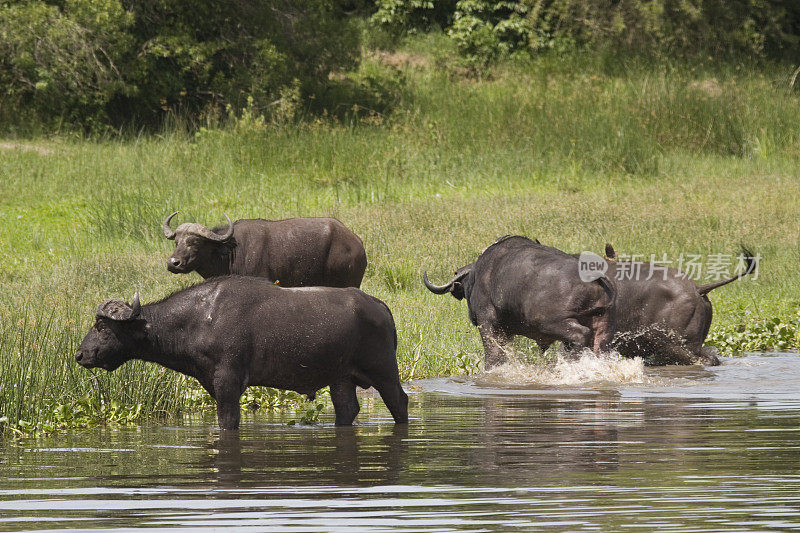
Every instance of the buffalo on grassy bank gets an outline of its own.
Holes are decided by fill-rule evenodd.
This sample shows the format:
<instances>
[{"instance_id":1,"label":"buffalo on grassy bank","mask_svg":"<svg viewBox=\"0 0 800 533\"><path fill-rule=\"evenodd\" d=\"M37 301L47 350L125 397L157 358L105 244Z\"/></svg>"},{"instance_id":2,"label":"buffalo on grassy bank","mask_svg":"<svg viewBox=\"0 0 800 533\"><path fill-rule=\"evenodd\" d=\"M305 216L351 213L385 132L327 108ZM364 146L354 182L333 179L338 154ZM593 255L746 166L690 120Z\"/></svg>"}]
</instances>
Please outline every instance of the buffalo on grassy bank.
<instances>
[{"instance_id":1,"label":"buffalo on grassy bank","mask_svg":"<svg viewBox=\"0 0 800 533\"><path fill-rule=\"evenodd\" d=\"M264 277L288 287L306 286L359 287L368 262L362 240L337 219L308 217L272 221L261 219L244 219L232 222L226 213L228 224L211 229L199 223L185 223L172 230L170 224L177 211L167 217L162 225L165 238L175 241L175 248L167 263L168 271L175 273L187 273L195 271L205 279L230 274Z\"/></svg>"}]
</instances>

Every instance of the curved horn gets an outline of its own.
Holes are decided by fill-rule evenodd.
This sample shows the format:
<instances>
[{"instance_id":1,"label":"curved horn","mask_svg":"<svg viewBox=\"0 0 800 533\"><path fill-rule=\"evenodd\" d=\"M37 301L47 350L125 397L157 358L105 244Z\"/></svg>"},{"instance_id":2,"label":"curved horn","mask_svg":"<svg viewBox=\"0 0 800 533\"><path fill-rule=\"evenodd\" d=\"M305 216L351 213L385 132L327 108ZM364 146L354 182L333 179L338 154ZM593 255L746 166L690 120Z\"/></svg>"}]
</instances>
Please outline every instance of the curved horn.
<instances>
[{"instance_id":1,"label":"curved horn","mask_svg":"<svg viewBox=\"0 0 800 533\"><path fill-rule=\"evenodd\" d=\"M179 211L175 211L167 217L163 223L163 231L166 238L170 240L174 240L176 236L175 232L171 229L170 224L171 219L177 214L179 213Z\"/></svg>"},{"instance_id":2,"label":"curved horn","mask_svg":"<svg viewBox=\"0 0 800 533\"><path fill-rule=\"evenodd\" d=\"M228 222L228 228L227 232L223 235L219 237L219 241L223 242L229 240L233 235L234 229L233 224L231 220L227 214L223 212L224 215Z\"/></svg>"},{"instance_id":3,"label":"curved horn","mask_svg":"<svg viewBox=\"0 0 800 533\"><path fill-rule=\"evenodd\" d=\"M430 282L427 276L427 272L425 270L422 277L424 284L428 290L436 294L444 294L450 291L452 287L455 280L455 276L451 281L444 285L440 286L435 285Z\"/></svg>"},{"instance_id":4,"label":"curved horn","mask_svg":"<svg viewBox=\"0 0 800 533\"><path fill-rule=\"evenodd\" d=\"M228 221L228 228L225 234L220 235L211 229L199 223L186 223L179 226L178 230L195 235L214 242L218 242L222 243L228 241L233 236L234 230L234 226L229 217L225 214L226 218Z\"/></svg>"},{"instance_id":5,"label":"curved horn","mask_svg":"<svg viewBox=\"0 0 800 533\"><path fill-rule=\"evenodd\" d=\"M233 224L227 214L223 213L228 221L228 228L225 234L219 235L207 227L197 223L191 224L191 227L187 227L187 230L208 240L216 242L224 242L230 239L233 235L234 229Z\"/></svg>"},{"instance_id":6,"label":"curved horn","mask_svg":"<svg viewBox=\"0 0 800 533\"><path fill-rule=\"evenodd\" d=\"M133 319L138 317L141 311L140 295L138 289L135 292L131 306L132 311L131 315L128 319Z\"/></svg>"}]
</instances>

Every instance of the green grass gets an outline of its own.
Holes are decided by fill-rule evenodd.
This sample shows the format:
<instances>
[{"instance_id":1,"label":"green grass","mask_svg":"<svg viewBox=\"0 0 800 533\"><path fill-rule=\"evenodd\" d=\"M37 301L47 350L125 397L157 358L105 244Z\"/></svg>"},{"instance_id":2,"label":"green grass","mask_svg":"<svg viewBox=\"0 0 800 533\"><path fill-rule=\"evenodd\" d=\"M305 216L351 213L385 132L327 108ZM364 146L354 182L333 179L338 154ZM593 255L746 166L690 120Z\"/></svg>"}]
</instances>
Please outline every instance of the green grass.
<instances>
[{"instance_id":1,"label":"green grass","mask_svg":"<svg viewBox=\"0 0 800 533\"><path fill-rule=\"evenodd\" d=\"M800 236L798 164L800 157L800 92L788 93L786 82L792 68L701 65L675 66L597 62L577 55L502 65L478 80L447 67L447 49L437 37L419 37L393 56L369 54L364 68L402 87L402 101L391 116L375 114L346 125L317 120L294 126L269 126L247 121L190 135L176 129L162 135L102 141L65 137L32 139L15 148L0 148L0 414L11 427L21 419L39 428L77 423L58 415L58 406L76 406L78 423L172 412L197 404L197 391L190 381L154 365L128 364L113 374L79 368L72 357L101 300L114 297L130 298L137 287L145 304L200 280L199 275L175 276L164 269L172 244L161 236L160 221L177 208L182 219L211 224L223 222L223 210L233 218L336 215L363 238L370 261L363 289L387 302L395 314L400 342L398 357L404 379L463 372L481 350L478 335L467 319L465 303L429 294L418 281L421 268L440 282L503 233L525 234L567 251L600 250L611 241L619 252L676 257L682 254L735 253L741 241L763 255L759 280L735 283L711 293L716 312L711 337L728 349L798 348Z\"/></svg>"}]
</instances>

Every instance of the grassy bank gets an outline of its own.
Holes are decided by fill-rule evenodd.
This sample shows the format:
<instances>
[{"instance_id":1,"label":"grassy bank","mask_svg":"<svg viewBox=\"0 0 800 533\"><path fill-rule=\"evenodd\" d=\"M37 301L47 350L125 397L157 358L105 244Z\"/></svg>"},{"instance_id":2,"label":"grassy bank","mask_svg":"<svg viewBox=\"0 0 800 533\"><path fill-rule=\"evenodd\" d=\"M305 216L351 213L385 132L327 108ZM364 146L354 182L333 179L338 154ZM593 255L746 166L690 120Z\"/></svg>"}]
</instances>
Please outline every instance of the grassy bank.
<instances>
[{"instance_id":1,"label":"grassy bank","mask_svg":"<svg viewBox=\"0 0 800 533\"><path fill-rule=\"evenodd\" d=\"M484 79L469 78L449 65L441 44L428 37L408 44L400 53L369 53L362 72L397 87L400 103L391 117L373 113L357 123L336 124L321 120L293 126L266 126L251 118L190 135L179 131L127 140L88 141L65 137L8 142L0 146L0 339L0 415L19 427L19 419L38 427L135 419L155 413L172 413L204 401L191 381L152 365L128 364L113 374L79 368L72 357L101 299L131 296L138 287L146 304L201 278L168 274L164 263L173 245L161 236L160 223L167 214L179 208L185 221L219 224L224 210L234 218L336 215L364 239L370 263L363 289L385 300L394 312L400 340L399 359L404 380L472 370L482 350L463 303L428 293L418 281L423 267L438 281L474 258L499 235L519 232L568 251L600 250L608 240L621 252L677 258L681 254L734 254L742 241L763 255L759 280L736 283L711 293L716 312L711 337L726 349L798 349L800 234L798 164L800 153L799 93L787 92L788 71L707 64L676 67L617 63L573 56L502 65ZM265 404L295 400L266 394L250 400Z\"/></svg>"}]
</instances>

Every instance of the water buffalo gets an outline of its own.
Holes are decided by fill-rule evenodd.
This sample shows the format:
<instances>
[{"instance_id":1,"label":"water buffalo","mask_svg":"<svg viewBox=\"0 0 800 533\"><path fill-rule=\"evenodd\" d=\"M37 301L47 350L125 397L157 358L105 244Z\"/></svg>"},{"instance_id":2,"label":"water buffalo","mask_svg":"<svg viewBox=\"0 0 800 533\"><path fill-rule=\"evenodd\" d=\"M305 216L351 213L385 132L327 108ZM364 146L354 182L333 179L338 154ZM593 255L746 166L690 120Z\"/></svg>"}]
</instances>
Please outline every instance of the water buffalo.
<instances>
[{"instance_id":1,"label":"water buffalo","mask_svg":"<svg viewBox=\"0 0 800 533\"><path fill-rule=\"evenodd\" d=\"M177 211L167 217L162 225L165 238L175 240L176 246L167 263L168 270L174 273L196 272L206 279L217 276L232 274L265 277L286 287L305 286L359 287L367 265L366 254L361 239L335 218L296 218L274 221L259 219L242 219L232 223L227 215L228 224L211 229L198 223L185 223L172 230L170 224Z\"/></svg>"},{"instance_id":2,"label":"water buffalo","mask_svg":"<svg viewBox=\"0 0 800 533\"><path fill-rule=\"evenodd\" d=\"M758 266L754 254L743 247L742 252L746 265L743 271L732 277L715 282L699 286L679 270L645 262L634 264L625 261L617 262L614 248L607 243L605 256L609 259L606 275L613 280L617 291L616 308L616 335L610 346L624 356L642 356L647 364L696 364L718 365L720 362L713 347L703 347L712 321L712 305L707 296L710 291L730 283L754 272Z\"/></svg>"},{"instance_id":3,"label":"water buffalo","mask_svg":"<svg viewBox=\"0 0 800 533\"><path fill-rule=\"evenodd\" d=\"M434 294L450 293L457 299L467 299L471 322L478 327L484 346L486 369L505 362L504 345L515 335L523 335L544 346L559 340L570 350L588 347L597 351L606 350L614 332L614 288L607 278L600 277L590 282L583 282L579 276L578 259L561 251L520 236L505 236L487 248L475 262L458 269L452 280L443 286L434 286L423 272L423 283Z\"/></svg>"},{"instance_id":4,"label":"water buffalo","mask_svg":"<svg viewBox=\"0 0 800 533\"><path fill-rule=\"evenodd\" d=\"M99 367L111 372L133 358L157 363L197 379L216 401L219 425L223 429L237 429L240 418L239 398L248 386L259 385L292 390L311 396L319 389L329 385L337 425L351 425L359 410L355 387L375 387L397 423L406 423L408 399L400 384L396 356L396 330L391 312L383 302L355 288L283 288L263 278L224 275L180 291L156 303L141 306L138 291L130 305L120 300L108 300L98 307L95 323L81 343L76 354L76 362L87 368Z\"/></svg>"}]
</instances>

